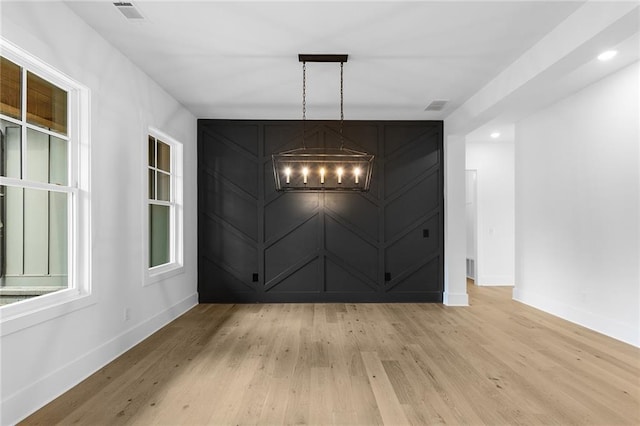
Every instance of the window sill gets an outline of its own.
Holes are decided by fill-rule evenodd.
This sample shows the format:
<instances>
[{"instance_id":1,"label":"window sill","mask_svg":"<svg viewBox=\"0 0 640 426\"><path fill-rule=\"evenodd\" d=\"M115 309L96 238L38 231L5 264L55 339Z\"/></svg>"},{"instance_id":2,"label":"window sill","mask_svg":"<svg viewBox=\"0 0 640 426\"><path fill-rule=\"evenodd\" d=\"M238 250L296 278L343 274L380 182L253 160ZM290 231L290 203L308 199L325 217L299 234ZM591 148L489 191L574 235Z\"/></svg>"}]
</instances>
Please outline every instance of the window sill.
<instances>
[{"instance_id":1,"label":"window sill","mask_svg":"<svg viewBox=\"0 0 640 426\"><path fill-rule=\"evenodd\" d=\"M36 325L90 306L96 303L96 297L90 294L81 294L75 289L68 289L3 306L0 310L0 336L5 336Z\"/></svg>"},{"instance_id":2,"label":"window sill","mask_svg":"<svg viewBox=\"0 0 640 426\"><path fill-rule=\"evenodd\" d=\"M175 263L171 264L163 265L146 270L145 277L143 287L149 286L163 281L167 279L184 273L184 265Z\"/></svg>"}]
</instances>

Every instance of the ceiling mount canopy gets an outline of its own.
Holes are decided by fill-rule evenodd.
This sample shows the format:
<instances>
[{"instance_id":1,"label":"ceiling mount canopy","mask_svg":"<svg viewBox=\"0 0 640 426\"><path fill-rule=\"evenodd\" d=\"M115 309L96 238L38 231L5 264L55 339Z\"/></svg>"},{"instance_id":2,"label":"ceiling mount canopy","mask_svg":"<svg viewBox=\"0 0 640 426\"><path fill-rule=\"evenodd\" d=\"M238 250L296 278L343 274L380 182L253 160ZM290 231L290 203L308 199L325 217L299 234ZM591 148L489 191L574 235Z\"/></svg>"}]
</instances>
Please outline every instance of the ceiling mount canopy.
<instances>
[{"instance_id":1,"label":"ceiling mount canopy","mask_svg":"<svg viewBox=\"0 0 640 426\"><path fill-rule=\"evenodd\" d=\"M344 63L348 61L348 54L298 54L299 62L305 63L306 62L331 62Z\"/></svg>"},{"instance_id":2,"label":"ceiling mount canopy","mask_svg":"<svg viewBox=\"0 0 640 426\"><path fill-rule=\"evenodd\" d=\"M301 148L285 151L272 155L276 191L348 191L365 192L369 190L372 174L374 155L344 147L343 129L344 119L343 72L344 64L349 59L347 54L298 54L299 61L303 63L302 117L303 125ZM305 142L306 104L306 62L329 62L340 63L340 148L312 147L307 147Z\"/></svg>"}]
</instances>

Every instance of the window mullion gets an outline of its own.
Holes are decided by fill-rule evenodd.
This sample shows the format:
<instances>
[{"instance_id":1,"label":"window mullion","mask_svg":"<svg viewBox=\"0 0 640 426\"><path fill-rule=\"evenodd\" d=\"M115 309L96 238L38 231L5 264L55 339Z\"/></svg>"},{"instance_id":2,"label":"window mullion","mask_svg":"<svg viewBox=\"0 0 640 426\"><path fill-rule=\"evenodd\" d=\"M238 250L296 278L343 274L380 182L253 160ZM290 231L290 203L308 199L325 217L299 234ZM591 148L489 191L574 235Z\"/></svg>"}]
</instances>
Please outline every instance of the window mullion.
<instances>
[{"instance_id":1,"label":"window mullion","mask_svg":"<svg viewBox=\"0 0 640 426\"><path fill-rule=\"evenodd\" d=\"M176 210L174 202L175 200L174 196L175 190L175 179L174 174L175 168L174 163L175 159L174 150L174 145L169 143L169 153L170 157L169 166L169 180L170 182L169 187L170 195L169 193L170 209L170 237L169 235L170 243L170 259L173 264L176 260L175 246L176 232Z\"/></svg>"},{"instance_id":2,"label":"window mullion","mask_svg":"<svg viewBox=\"0 0 640 426\"><path fill-rule=\"evenodd\" d=\"M34 181L30 181L22 179L13 178L5 177L0 177L0 185L11 187L15 187L29 189L45 190L46 191L66 193L76 193L78 189L70 186L66 186L42 182Z\"/></svg>"},{"instance_id":3,"label":"window mullion","mask_svg":"<svg viewBox=\"0 0 640 426\"><path fill-rule=\"evenodd\" d=\"M149 204L151 205L155 205L172 207L175 204L173 203L168 201L154 200L149 200Z\"/></svg>"},{"instance_id":4,"label":"window mullion","mask_svg":"<svg viewBox=\"0 0 640 426\"><path fill-rule=\"evenodd\" d=\"M62 139L66 141L69 141L69 136L61 134L39 126L28 123L26 121L22 124L28 128L48 135L53 136L59 139ZM68 124L66 128L69 128Z\"/></svg>"},{"instance_id":5,"label":"window mullion","mask_svg":"<svg viewBox=\"0 0 640 426\"><path fill-rule=\"evenodd\" d=\"M21 67L21 122L21 139L20 143L21 163L20 178L24 179L27 175L27 146L26 148L27 140L27 129L25 125L26 124L27 110L27 71L25 67Z\"/></svg>"},{"instance_id":6,"label":"window mullion","mask_svg":"<svg viewBox=\"0 0 640 426\"><path fill-rule=\"evenodd\" d=\"M1 120L10 122L14 124L21 125L23 125L24 124L22 120L6 115L0 113L0 118Z\"/></svg>"},{"instance_id":7,"label":"window mullion","mask_svg":"<svg viewBox=\"0 0 640 426\"><path fill-rule=\"evenodd\" d=\"M158 178L157 180L158 174L158 140L155 136L154 139L154 157L155 155L154 164L154 174L153 172L154 180L154 199L158 201Z\"/></svg>"},{"instance_id":8,"label":"window mullion","mask_svg":"<svg viewBox=\"0 0 640 426\"><path fill-rule=\"evenodd\" d=\"M170 237L169 235L170 243L170 259L172 263L176 262L176 207L172 201L170 208Z\"/></svg>"},{"instance_id":9,"label":"window mullion","mask_svg":"<svg viewBox=\"0 0 640 426\"><path fill-rule=\"evenodd\" d=\"M52 131L36 125L31 124L27 122L23 119L17 119L0 113L0 119L37 131L66 141L70 141L70 136L66 135Z\"/></svg>"}]
</instances>

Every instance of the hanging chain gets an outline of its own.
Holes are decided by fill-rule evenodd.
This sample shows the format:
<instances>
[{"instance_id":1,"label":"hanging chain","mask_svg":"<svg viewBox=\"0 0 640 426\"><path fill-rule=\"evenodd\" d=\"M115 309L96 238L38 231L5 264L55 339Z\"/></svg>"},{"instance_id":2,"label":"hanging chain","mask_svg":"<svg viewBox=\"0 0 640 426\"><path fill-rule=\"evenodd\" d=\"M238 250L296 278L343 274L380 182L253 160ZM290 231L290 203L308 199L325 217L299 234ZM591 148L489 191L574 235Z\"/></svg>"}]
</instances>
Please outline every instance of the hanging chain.
<instances>
[{"instance_id":1,"label":"hanging chain","mask_svg":"<svg viewBox=\"0 0 640 426\"><path fill-rule=\"evenodd\" d=\"M340 132L341 144L340 149L342 150L344 146L343 128L344 122L344 105L343 100L344 96L343 89L343 67L344 63L340 61Z\"/></svg>"},{"instance_id":2,"label":"hanging chain","mask_svg":"<svg viewBox=\"0 0 640 426\"><path fill-rule=\"evenodd\" d=\"M305 142L306 118L306 62L303 62L303 77L302 100L302 115L303 125L302 144L303 148L306 148Z\"/></svg>"},{"instance_id":3,"label":"hanging chain","mask_svg":"<svg viewBox=\"0 0 640 426\"><path fill-rule=\"evenodd\" d=\"M344 119L344 98L343 77L344 63L340 61L340 136L341 142L340 149L344 149L344 139L343 135ZM306 148L305 140L306 120L306 62L303 62L303 76L302 99L302 117L303 125L302 144L303 148Z\"/></svg>"}]
</instances>

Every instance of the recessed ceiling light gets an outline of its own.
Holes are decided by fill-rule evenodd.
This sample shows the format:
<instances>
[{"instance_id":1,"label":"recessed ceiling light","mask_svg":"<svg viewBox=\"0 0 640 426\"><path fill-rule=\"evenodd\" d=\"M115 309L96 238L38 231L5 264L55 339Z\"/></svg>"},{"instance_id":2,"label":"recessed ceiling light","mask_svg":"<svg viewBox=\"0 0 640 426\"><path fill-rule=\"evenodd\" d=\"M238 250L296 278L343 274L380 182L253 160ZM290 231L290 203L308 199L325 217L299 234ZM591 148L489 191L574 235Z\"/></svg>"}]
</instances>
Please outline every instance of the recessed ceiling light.
<instances>
[{"instance_id":1,"label":"recessed ceiling light","mask_svg":"<svg viewBox=\"0 0 640 426\"><path fill-rule=\"evenodd\" d=\"M606 61L612 59L617 53L617 51L613 50L609 50L600 54L597 58L601 61Z\"/></svg>"},{"instance_id":2,"label":"recessed ceiling light","mask_svg":"<svg viewBox=\"0 0 640 426\"><path fill-rule=\"evenodd\" d=\"M494 132L490 134L491 138L495 139L499 137L500 135L500 133L498 132Z\"/></svg>"}]
</instances>

